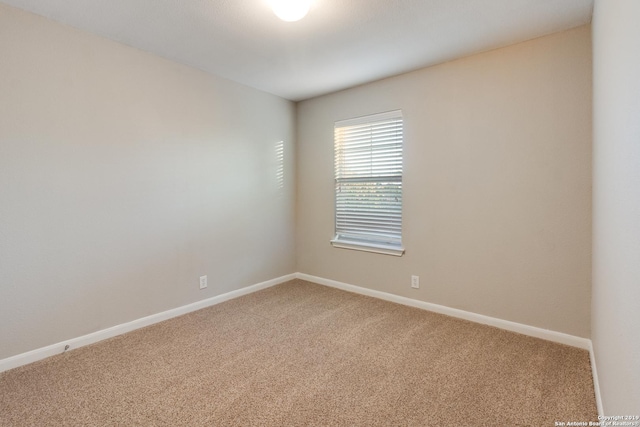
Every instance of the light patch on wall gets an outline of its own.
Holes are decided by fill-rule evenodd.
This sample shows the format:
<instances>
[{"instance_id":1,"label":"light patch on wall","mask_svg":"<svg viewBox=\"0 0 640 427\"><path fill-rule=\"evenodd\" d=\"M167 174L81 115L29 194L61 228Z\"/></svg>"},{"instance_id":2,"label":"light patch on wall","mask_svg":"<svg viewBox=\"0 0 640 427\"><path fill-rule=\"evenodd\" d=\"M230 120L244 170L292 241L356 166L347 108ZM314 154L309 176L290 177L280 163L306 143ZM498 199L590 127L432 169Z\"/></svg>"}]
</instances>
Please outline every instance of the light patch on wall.
<instances>
[{"instance_id":1,"label":"light patch on wall","mask_svg":"<svg viewBox=\"0 0 640 427\"><path fill-rule=\"evenodd\" d=\"M276 170L276 179L278 190L281 192L284 188L284 141L278 141L275 146L276 160L277 167Z\"/></svg>"}]
</instances>

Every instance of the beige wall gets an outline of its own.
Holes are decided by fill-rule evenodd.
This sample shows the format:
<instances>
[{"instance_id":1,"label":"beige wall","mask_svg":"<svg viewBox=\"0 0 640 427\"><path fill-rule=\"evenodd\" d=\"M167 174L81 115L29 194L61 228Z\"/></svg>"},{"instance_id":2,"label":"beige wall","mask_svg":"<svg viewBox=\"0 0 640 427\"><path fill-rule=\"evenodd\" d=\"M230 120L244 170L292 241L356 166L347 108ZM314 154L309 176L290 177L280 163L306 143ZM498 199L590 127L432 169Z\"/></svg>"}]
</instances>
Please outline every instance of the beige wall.
<instances>
[{"instance_id":1,"label":"beige wall","mask_svg":"<svg viewBox=\"0 0 640 427\"><path fill-rule=\"evenodd\" d=\"M582 337L590 337L591 267L591 42L589 25L572 30L302 102L298 106L297 270L301 272ZM404 239L406 253L402 258L334 248L329 243L334 231L333 128L334 121L401 108L405 118ZM410 289L410 274L420 275L421 290Z\"/></svg>"},{"instance_id":2,"label":"beige wall","mask_svg":"<svg viewBox=\"0 0 640 427\"><path fill-rule=\"evenodd\" d=\"M282 99L162 59L6 6L0 8L0 359L294 272L294 146L295 105ZM285 141L285 188L279 189L276 142ZM209 289L198 290L198 276L209 275Z\"/></svg>"},{"instance_id":3,"label":"beige wall","mask_svg":"<svg viewBox=\"0 0 640 427\"><path fill-rule=\"evenodd\" d=\"M584 27L300 103L298 107L298 145L294 151L295 107L289 102L0 4L0 202L0 359L297 271L588 338L589 334L591 219L591 73L590 30ZM406 255L400 258L333 248L333 121L395 109L403 109L406 126L404 214ZM278 185L277 141L285 142L284 187ZM298 240L294 252L294 190L297 181ZM421 275L421 290L409 289L411 274ZM209 289L198 290L198 276L209 275Z\"/></svg>"},{"instance_id":4,"label":"beige wall","mask_svg":"<svg viewBox=\"0 0 640 427\"><path fill-rule=\"evenodd\" d=\"M605 415L640 415L640 25L640 3L636 0L596 0L593 27L594 49L594 210L592 337Z\"/></svg>"}]
</instances>

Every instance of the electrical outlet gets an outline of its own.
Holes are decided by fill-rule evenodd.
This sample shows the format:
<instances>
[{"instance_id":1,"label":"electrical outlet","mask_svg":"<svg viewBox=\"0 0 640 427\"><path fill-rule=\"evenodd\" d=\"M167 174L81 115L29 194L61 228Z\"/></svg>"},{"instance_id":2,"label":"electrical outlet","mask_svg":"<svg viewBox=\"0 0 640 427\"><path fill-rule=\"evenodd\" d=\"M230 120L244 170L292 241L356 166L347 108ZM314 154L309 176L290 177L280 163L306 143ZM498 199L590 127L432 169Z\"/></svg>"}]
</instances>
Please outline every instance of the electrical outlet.
<instances>
[{"instance_id":1,"label":"electrical outlet","mask_svg":"<svg viewBox=\"0 0 640 427\"><path fill-rule=\"evenodd\" d=\"M419 276L417 276L413 275L412 277L411 275L411 287L417 289L420 287L419 280Z\"/></svg>"},{"instance_id":2,"label":"electrical outlet","mask_svg":"<svg viewBox=\"0 0 640 427\"><path fill-rule=\"evenodd\" d=\"M207 288L207 276L205 275L206 276L201 276L199 279L199 285L200 289L204 289Z\"/></svg>"}]
</instances>

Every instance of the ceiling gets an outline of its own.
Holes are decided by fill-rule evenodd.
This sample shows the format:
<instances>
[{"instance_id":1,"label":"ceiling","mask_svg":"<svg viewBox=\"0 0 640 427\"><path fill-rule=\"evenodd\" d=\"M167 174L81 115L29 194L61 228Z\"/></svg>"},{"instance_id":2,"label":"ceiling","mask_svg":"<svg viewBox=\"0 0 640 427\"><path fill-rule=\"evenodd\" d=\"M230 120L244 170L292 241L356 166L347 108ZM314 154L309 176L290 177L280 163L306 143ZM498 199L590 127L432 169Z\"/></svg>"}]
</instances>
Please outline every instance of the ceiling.
<instances>
[{"instance_id":1,"label":"ceiling","mask_svg":"<svg viewBox=\"0 0 640 427\"><path fill-rule=\"evenodd\" d=\"M298 101L479 52L519 42L591 22L593 0L315 0L309 15L301 21L291 23L280 21L271 11L266 0L0 0L5 3L214 74L291 100Z\"/></svg>"}]
</instances>

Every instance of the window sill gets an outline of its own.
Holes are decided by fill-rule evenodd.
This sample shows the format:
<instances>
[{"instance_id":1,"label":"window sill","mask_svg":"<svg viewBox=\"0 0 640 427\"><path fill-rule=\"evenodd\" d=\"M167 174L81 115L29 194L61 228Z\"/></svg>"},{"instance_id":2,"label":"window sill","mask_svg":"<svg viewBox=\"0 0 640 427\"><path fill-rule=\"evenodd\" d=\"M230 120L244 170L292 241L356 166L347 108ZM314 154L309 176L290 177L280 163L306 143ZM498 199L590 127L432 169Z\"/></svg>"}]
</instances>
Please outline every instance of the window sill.
<instances>
[{"instance_id":1,"label":"window sill","mask_svg":"<svg viewBox=\"0 0 640 427\"><path fill-rule=\"evenodd\" d=\"M357 242L334 239L330 241L333 247L345 249L362 251L381 254L401 257L405 251L404 247L380 244Z\"/></svg>"}]
</instances>

